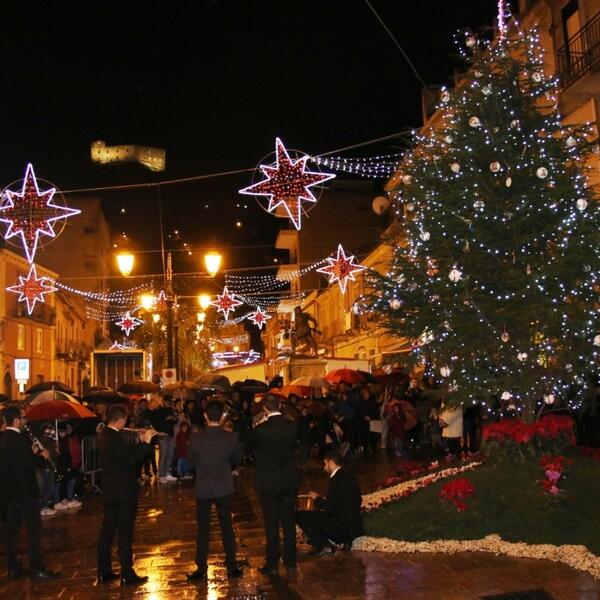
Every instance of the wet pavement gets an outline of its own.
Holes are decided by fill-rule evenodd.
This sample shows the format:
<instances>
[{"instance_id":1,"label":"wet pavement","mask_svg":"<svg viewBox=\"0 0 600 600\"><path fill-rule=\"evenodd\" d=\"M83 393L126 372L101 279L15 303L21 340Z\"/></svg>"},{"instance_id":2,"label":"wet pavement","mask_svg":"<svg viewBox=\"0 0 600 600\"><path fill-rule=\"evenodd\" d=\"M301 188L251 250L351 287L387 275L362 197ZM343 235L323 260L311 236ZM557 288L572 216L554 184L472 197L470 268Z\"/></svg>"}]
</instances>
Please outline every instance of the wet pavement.
<instances>
[{"instance_id":1,"label":"wet pavement","mask_svg":"<svg viewBox=\"0 0 600 600\"><path fill-rule=\"evenodd\" d=\"M44 519L44 554L47 567L62 571L62 578L50 583L34 584L27 580L7 580L4 565L4 551L0 549L0 599L63 600L129 598L136 600L155 600L199 598L216 599L293 599L322 600L345 599L468 600L501 593L544 589L557 600L600 600L600 583L588 575L557 563L470 553L458 555L401 555L355 552L339 552L333 557L316 559L300 555L297 582L272 581L258 573L257 568L263 564L264 542L260 512L253 489L251 468L239 477L234 504L234 524L238 540L238 558L244 570L244 576L230 583L227 579L218 524L214 513L211 530L211 560L208 585L189 584L185 575L195 568L195 506L191 482L164 486L144 485L141 491L134 546L136 571L149 576L149 582L136 588L122 588L116 583L101 585L95 583L95 544L101 513L101 499L96 495L85 496L83 509L62 512ZM374 489L390 471L387 461L380 456L376 459L357 459L351 466L358 473L364 492ZM301 491L323 491L328 481L315 462L306 472Z\"/></svg>"}]
</instances>

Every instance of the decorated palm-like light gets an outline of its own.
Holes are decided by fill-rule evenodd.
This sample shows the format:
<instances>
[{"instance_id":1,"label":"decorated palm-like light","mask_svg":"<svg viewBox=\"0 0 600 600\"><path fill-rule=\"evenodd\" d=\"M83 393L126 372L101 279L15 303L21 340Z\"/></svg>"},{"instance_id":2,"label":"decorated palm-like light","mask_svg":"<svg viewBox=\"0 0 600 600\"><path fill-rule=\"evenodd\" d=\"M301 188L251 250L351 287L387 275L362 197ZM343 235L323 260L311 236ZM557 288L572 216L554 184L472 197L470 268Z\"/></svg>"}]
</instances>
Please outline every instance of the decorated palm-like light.
<instances>
[{"instance_id":1,"label":"decorated palm-like light","mask_svg":"<svg viewBox=\"0 0 600 600\"><path fill-rule=\"evenodd\" d=\"M4 238L8 240L14 237L20 237L28 262L33 263L41 235L54 239L57 235L53 225L58 221L80 213L80 210L58 205L52 202L57 188L40 191L32 165L28 163L21 191L17 192L6 189L0 211L0 220L8 225Z\"/></svg>"},{"instance_id":2,"label":"decorated palm-like light","mask_svg":"<svg viewBox=\"0 0 600 600\"><path fill-rule=\"evenodd\" d=\"M293 223L296 229L301 230L302 202L308 202L313 204L318 202L311 188L335 177L335 174L315 172L307 170L306 163L309 158L306 154L295 161L291 159L282 141L277 137L276 142L276 165L260 165L260 169L266 178L239 191L243 194L261 196L265 196L269 198L268 212L273 212L279 207L283 208Z\"/></svg>"},{"instance_id":3,"label":"decorated palm-like light","mask_svg":"<svg viewBox=\"0 0 600 600\"><path fill-rule=\"evenodd\" d=\"M46 281L52 281L47 277L43 276L38 278L35 264L31 264L30 269L26 277L19 275L19 284L7 288L7 291L19 294L18 302L25 302L27 307L28 314L31 315L34 309L36 302L45 302L44 294L50 293L56 291L56 288L51 284L46 283Z\"/></svg>"},{"instance_id":4,"label":"decorated palm-like light","mask_svg":"<svg viewBox=\"0 0 600 600\"><path fill-rule=\"evenodd\" d=\"M348 280L356 281L354 274L366 269L366 267L354 262L356 259L354 255L346 255L346 254L341 244L339 244L337 250L337 254L335 258L331 257L326 258L329 264L316 270L319 272L328 275L330 284L334 283L337 281L341 290L342 294L345 293Z\"/></svg>"},{"instance_id":5,"label":"decorated palm-like light","mask_svg":"<svg viewBox=\"0 0 600 600\"><path fill-rule=\"evenodd\" d=\"M243 302L237 299L234 294L230 293L229 292L226 286L225 286L222 294L217 295L217 299L209 303L217 308L217 312L221 312L224 316L225 320L228 320L229 314L230 312L234 312L237 307L243 304Z\"/></svg>"},{"instance_id":6,"label":"decorated palm-like light","mask_svg":"<svg viewBox=\"0 0 600 600\"><path fill-rule=\"evenodd\" d=\"M267 320L271 318L271 315L269 315L258 306L255 312L249 314L247 318L252 321L261 331Z\"/></svg>"},{"instance_id":7,"label":"decorated palm-like light","mask_svg":"<svg viewBox=\"0 0 600 600\"><path fill-rule=\"evenodd\" d=\"M143 323L143 321L131 315L128 310L123 317L118 321L115 322L128 337L131 332L141 324Z\"/></svg>"}]
</instances>

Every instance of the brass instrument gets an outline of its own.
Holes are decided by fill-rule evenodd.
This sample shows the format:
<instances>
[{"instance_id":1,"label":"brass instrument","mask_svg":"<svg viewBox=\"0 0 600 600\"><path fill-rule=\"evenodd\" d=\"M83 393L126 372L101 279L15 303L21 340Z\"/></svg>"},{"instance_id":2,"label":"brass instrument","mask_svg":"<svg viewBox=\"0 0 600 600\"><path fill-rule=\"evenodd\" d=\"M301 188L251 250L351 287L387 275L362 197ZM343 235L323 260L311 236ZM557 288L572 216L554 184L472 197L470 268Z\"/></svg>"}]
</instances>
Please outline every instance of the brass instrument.
<instances>
[{"instance_id":1,"label":"brass instrument","mask_svg":"<svg viewBox=\"0 0 600 600\"><path fill-rule=\"evenodd\" d=\"M32 432L26 424L23 429L34 445L38 447L40 451L46 450L44 446L36 436ZM50 456L45 459L49 464L54 473L56 482L61 482L65 477L59 472L56 464Z\"/></svg>"}]
</instances>

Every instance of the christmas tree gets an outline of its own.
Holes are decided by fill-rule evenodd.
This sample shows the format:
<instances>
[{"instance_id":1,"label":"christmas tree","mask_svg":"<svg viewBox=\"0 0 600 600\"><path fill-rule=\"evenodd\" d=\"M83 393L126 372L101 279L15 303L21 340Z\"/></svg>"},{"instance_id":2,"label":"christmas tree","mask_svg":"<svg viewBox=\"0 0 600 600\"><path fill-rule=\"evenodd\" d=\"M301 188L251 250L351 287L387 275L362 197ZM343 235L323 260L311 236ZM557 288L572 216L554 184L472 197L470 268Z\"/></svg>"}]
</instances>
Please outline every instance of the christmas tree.
<instances>
[{"instance_id":1,"label":"christmas tree","mask_svg":"<svg viewBox=\"0 0 600 600\"><path fill-rule=\"evenodd\" d=\"M468 71L454 91L441 90L438 124L415 135L414 144L402 163L397 202L404 203L406 216L393 232L393 257L386 275L370 274L373 293L366 302L368 309L379 313L387 330L415 341L409 360L428 364L443 381L449 404L467 404L495 396L530 420L541 403L578 405L597 362L600 333L597 280L600 269L600 213L589 184L586 163L591 153L590 125L570 126L563 124L557 106L558 80L545 72L543 55L537 32L532 30L485 41L466 31L457 38L462 57L468 61Z\"/></svg>"}]
</instances>

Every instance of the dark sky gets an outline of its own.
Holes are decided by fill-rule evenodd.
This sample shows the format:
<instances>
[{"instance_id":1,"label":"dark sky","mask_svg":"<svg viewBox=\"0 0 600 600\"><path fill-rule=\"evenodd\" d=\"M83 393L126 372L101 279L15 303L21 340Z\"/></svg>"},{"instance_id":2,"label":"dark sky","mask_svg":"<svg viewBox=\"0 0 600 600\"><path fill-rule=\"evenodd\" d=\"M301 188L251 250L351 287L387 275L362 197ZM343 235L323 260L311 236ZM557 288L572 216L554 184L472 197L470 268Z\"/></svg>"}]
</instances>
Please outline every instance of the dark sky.
<instances>
[{"instance_id":1,"label":"dark sky","mask_svg":"<svg viewBox=\"0 0 600 600\"><path fill-rule=\"evenodd\" d=\"M288 146L310 153L323 152L421 125L420 84L363 0L255 1L251 0L77 1L61 0L42 2L3 2L0 42L0 173L4 184L21 177L27 160L33 162L38 175L64 189L161 179L251 167L274 148L274 137L281 136ZM270 263L274 255L271 247L245 251L242 246L272 246L280 221L264 213L253 199L236 194L238 189L250 183L251 174L161 188L166 229L180 229L183 242L238 247L228 252L228 267ZM496 8L496 0L467 0L416 2L405 0L371 0L428 84L447 83L455 65L451 37L456 28L491 26ZM137 249L159 249L157 191L102 193L106 213L115 232L126 231ZM141 168L91 165L88 144L97 138L110 143L136 143L164 147L167 152L167 171L156 177ZM364 157L386 148L381 145L360 150ZM236 219L244 222L241 230L235 227ZM181 261L177 268L194 268Z\"/></svg>"}]
</instances>

